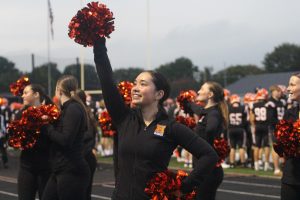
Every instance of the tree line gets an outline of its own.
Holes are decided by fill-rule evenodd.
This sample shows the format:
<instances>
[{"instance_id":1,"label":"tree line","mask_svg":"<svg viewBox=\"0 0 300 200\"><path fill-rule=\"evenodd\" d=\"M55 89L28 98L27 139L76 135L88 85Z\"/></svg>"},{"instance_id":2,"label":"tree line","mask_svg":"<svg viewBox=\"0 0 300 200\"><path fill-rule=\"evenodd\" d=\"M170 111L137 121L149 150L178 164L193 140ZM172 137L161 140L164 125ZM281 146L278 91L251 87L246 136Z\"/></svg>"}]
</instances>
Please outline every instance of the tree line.
<instances>
[{"instance_id":1,"label":"tree line","mask_svg":"<svg viewBox=\"0 0 300 200\"><path fill-rule=\"evenodd\" d=\"M228 66L224 69L215 73L214 74L212 66L207 66L200 68L194 64L189 58L183 57L178 58L171 62L161 65L154 70L159 72L166 76L172 86L171 96L174 97L182 90L189 89L198 89L203 82L210 80L218 82L225 87L247 75L252 75L266 73L285 72L296 71L300 69L300 46L295 44L284 43L274 48L272 52L266 54L263 61L262 60L263 67L259 67L251 64L245 65L240 65ZM41 84L47 91L48 85L48 66L50 65L51 72L52 94L54 94L55 84L58 78L63 75L74 75L80 81L80 66L77 64L73 64L66 66L62 72L59 71L56 63L46 63L33 69L32 72L24 73L17 69L14 63L6 58L0 56L0 68L1 72L0 77L0 93L4 93L9 92L9 84L15 81L23 75L29 76L31 82ZM95 66L90 64L84 64L85 76L85 90L97 90L101 88L95 69ZM114 75L117 83L124 80L132 81L144 69L140 68L129 67L125 69L118 69L114 70Z\"/></svg>"}]
</instances>

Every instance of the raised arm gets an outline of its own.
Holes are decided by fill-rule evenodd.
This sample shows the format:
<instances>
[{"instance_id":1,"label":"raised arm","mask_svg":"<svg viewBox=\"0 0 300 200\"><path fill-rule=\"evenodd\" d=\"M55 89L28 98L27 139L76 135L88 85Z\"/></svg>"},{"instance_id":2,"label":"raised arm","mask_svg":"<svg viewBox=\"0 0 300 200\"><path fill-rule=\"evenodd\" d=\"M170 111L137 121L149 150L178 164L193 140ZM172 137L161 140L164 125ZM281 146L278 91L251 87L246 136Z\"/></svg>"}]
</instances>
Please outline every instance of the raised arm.
<instances>
[{"instance_id":1,"label":"raised arm","mask_svg":"<svg viewBox=\"0 0 300 200\"><path fill-rule=\"evenodd\" d=\"M128 113L129 109L125 104L117 88L113 78L113 74L111 65L107 54L107 50L105 44L105 38L100 38L102 39L97 40L94 46L94 59L96 66L98 77L99 77L102 89L102 92L106 107L113 121L113 122L118 123L122 121Z\"/></svg>"},{"instance_id":2,"label":"raised arm","mask_svg":"<svg viewBox=\"0 0 300 200\"><path fill-rule=\"evenodd\" d=\"M198 159L194 169L186 179L184 179L181 190L184 193L190 192L194 187L200 185L211 172L215 166L218 160L218 156L214 149L204 140L198 136L190 129L185 126L178 123L174 123L172 127L172 133L174 137L175 142L191 153Z\"/></svg>"}]
</instances>

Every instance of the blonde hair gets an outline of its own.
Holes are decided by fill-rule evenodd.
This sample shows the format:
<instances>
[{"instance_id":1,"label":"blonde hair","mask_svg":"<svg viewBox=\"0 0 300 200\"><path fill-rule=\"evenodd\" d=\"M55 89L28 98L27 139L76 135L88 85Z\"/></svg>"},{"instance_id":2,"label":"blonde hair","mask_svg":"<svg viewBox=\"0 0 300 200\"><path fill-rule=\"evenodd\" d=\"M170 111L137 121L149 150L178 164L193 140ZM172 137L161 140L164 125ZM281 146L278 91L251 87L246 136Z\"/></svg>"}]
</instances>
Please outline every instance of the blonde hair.
<instances>
[{"instance_id":1,"label":"blonde hair","mask_svg":"<svg viewBox=\"0 0 300 200\"><path fill-rule=\"evenodd\" d=\"M222 86L219 83L211 81L206 82L206 83L208 86L210 91L213 92L213 100L216 104L217 102L218 107L220 110L222 115L223 121L223 127L226 129L228 125L228 106L225 100L224 95L224 90Z\"/></svg>"}]
</instances>

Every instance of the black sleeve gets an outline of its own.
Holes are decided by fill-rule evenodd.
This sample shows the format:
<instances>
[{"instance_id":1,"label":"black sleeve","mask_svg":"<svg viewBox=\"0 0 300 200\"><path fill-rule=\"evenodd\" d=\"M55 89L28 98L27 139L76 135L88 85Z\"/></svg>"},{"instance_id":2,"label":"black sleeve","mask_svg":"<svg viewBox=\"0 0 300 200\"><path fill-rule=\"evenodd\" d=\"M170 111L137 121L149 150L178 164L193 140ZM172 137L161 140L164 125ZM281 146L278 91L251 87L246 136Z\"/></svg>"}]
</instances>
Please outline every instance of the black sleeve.
<instances>
[{"instance_id":1,"label":"black sleeve","mask_svg":"<svg viewBox=\"0 0 300 200\"><path fill-rule=\"evenodd\" d=\"M113 74L111 65L107 54L107 50L105 44L105 40L106 39L102 38L97 41L96 42L94 46L94 59L96 66L98 77L99 77L102 89L102 93L105 103L107 109L114 123L120 123L125 117L129 112L129 108L125 105L124 101L119 92L113 79Z\"/></svg>"},{"instance_id":2,"label":"black sleeve","mask_svg":"<svg viewBox=\"0 0 300 200\"><path fill-rule=\"evenodd\" d=\"M219 130L219 125L222 121L222 119L220 115L220 113L216 112L209 112L206 117L207 117L207 120L205 130L205 140L208 141L209 144L213 145L214 139L215 139L220 135L218 135L220 131Z\"/></svg>"},{"instance_id":3,"label":"black sleeve","mask_svg":"<svg viewBox=\"0 0 300 200\"><path fill-rule=\"evenodd\" d=\"M181 190L184 193L190 192L194 186L197 186L201 184L207 176L208 176L215 166L218 160L218 156L214 149L204 140L195 134L192 130L181 124L174 122L172 128L172 132L174 139L177 144L181 146L192 154L198 159L198 163L195 164L196 167L194 169L187 178L184 179Z\"/></svg>"},{"instance_id":4,"label":"black sleeve","mask_svg":"<svg viewBox=\"0 0 300 200\"><path fill-rule=\"evenodd\" d=\"M203 107L196 104L197 103L191 102L185 102L185 106L189 113L196 113L194 114L200 115L202 112L203 111Z\"/></svg>"},{"instance_id":5,"label":"black sleeve","mask_svg":"<svg viewBox=\"0 0 300 200\"><path fill-rule=\"evenodd\" d=\"M62 132L57 131L52 125L48 125L48 129L47 134L50 139L51 140L56 143L63 147L67 147L66 148L70 147L73 143L77 133L79 133L83 119L84 115L83 111L78 104L71 104L66 108L64 116L59 120L62 120Z\"/></svg>"}]
</instances>

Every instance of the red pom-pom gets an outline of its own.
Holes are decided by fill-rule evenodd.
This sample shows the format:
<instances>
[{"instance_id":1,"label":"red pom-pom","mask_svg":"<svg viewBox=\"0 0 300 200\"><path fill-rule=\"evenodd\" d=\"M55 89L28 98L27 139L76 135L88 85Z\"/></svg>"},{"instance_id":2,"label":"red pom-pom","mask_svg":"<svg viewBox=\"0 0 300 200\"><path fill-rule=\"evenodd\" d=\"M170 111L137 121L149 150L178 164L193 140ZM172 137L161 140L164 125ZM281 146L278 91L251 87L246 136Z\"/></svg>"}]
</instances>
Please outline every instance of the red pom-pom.
<instances>
[{"instance_id":1,"label":"red pom-pom","mask_svg":"<svg viewBox=\"0 0 300 200\"><path fill-rule=\"evenodd\" d=\"M87 6L77 12L76 16L74 16L69 24L69 32L68 34L71 39L75 38L74 41L86 47L87 46L93 46L96 40L102 37L108 37L114 30L114 22L113 13L103 4L96 2L92 2L87 4Z\"/></svg>"},{"instance_id":2,"label":"red pom-pom","mask_svg":"<svg viewBox=\"0 0 300 200\"><path fill-rule=\"evenodd\" d=\"M274 145L274 149L279 156L283 156L295 158L296 157L300 158L300 120L298 120L294 122L285 120L280 120L276 126L276 128L274 134L276 139L276 143Z\"/></svg>"},{"instance_id":3,"label":"red pom-pom","mask_svg":"<svg viewBox=\"0 0 300 200\"><path fill-rule=\"evenodd\" d=\"M187 90L189 91L181 91L178 97L177 96L177 100L179 104L181 109L183 109L185 113L189 113L188 112L186 105L187 102L194 102L197 95L197 93L196 92L192 90Z\"/></svg>"},{"instance_id":4,"label":"red pom-pom","mask_svg":"<svg viewBox=\"0 0 300 200\"><path fill-rule=\"evenodd\" d=\"M176 116L176 121L192 129L196 126L196 122L194 118L192 117L187 117L179 116L180 115Z\"/></svg>"},{"instance_id":5,"label":"red pom-pom","mask_svg":"<svg viewBox=\"0 0 300 200\"><path fill-rule=\"evenodd\" d=\"M103 136L108 137L112 137L116 132L113 127L112 122L112 120L108 112L107 111L103 111L99 116L99 121Z\"/></svg>"},{"instance_id":6,"label":"red pom-pom","mask_svg":"<svg viewBox=\"0 0 300 200\"><path fill-rule=\"evenodd\" d=\"M230 148L228 144L227 140L226 140L223 138L218 138L214 140L214 148L216 151L219 157L219 159L216 166L217 167L221 166L222 162L224 161L226 157L228 157L230 152Z\"/></svg>"},{"instance_id":7,"label":"red pom-pom","mask_svg":"<svg viewBox=\"0 0 300 200\"><path fill-rule=\"evenodd\" d=\"M53 105L43 105L39 107L30 107L22 112L22 116L20 120L16 120L9 123L8 128L8 134L9 136L8 143L10 146L24 150L32 148L36 143L39 136L41 127L46 124L50 123L58 119L60 113L57 107ZM42 116L47 116L48 118L47 120L43 120Z\"/></svg>"},{"instance_id":8,"label":"red pom-pom","mask_svg":"<svg viewBox=\"0 0 300 200\"><path fill-rule=\"evenodd\" d=\"M181 187L182 181L188 175L185 171L179 170L175 173L169 170L165 170L167 171L157 173L153 178L149 180L145 189L145 193L148 194L151 199L160 200L182 200L190 200L194 199L196 195L195 191L192 192L187 194L183 195L180 197L175 196L175 192L180 191Z\"/></svg>"},{"instance_id":9,"label":"red pom-pom","mask_svg":"<svg viewBox=\"0 0 300 200\"><path fill-rule=\"evenodd\" d=\"M24 76L19 79L14 83L10 84L10 90L13 95L17 96L21 96L23 93L24 88L28 85L30 84L29 78Z\"/></svg>"},{"instance_id":10,"label":"red pom-pom","mask_svg":"<svg viewBox=\"0 0 300 200\"><path fill-rule=\"evenodd\" d=\"M125 103L129 106L130 106L132 98L131 100L131 90L133 86L133 83L132 83L128 81L123 81L119 83L118 86L119 91L123 98Z\"/></svg>"}]
</instances>

